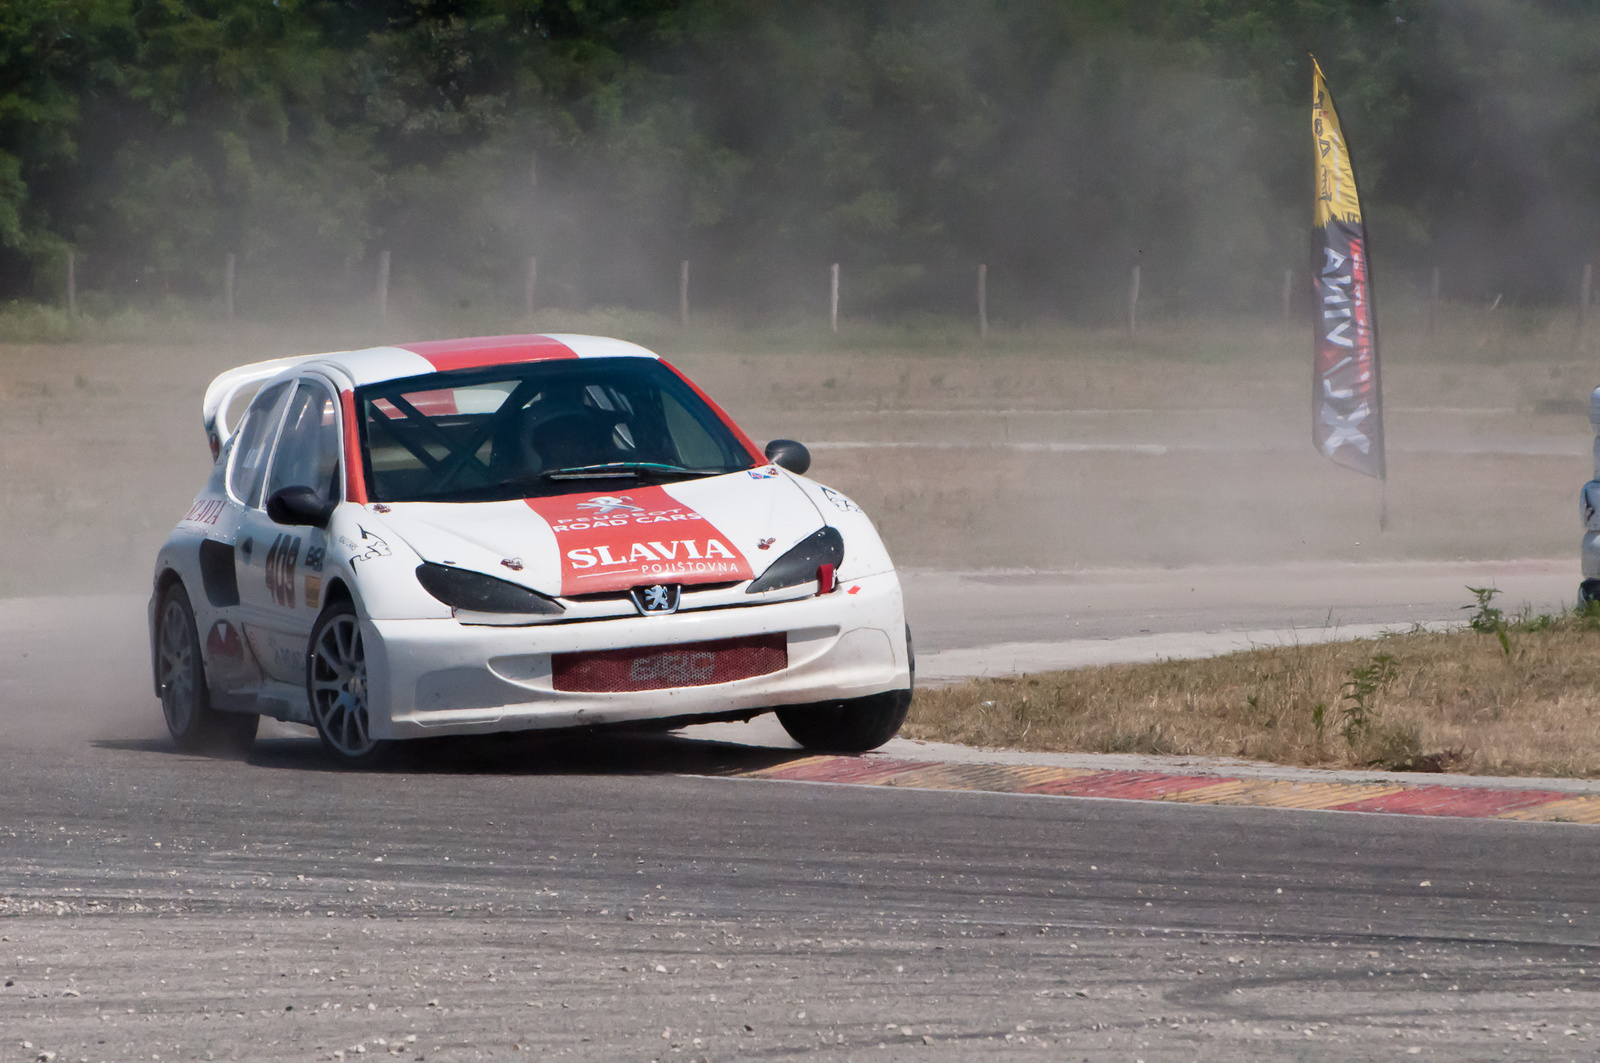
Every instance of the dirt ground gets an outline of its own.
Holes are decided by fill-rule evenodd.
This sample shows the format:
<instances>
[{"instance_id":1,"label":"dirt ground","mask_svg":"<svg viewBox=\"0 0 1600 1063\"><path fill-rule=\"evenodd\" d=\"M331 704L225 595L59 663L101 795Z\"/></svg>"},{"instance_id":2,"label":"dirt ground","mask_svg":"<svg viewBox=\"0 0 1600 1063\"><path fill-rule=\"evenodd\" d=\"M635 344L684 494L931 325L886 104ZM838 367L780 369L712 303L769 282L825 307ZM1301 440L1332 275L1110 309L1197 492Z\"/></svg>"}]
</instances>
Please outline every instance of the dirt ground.
<instances>
[{"instance_id":1,"label":"dirt ground","mask_svg":"<svg viewBox=\"0 0 1600 1063\"><path fill-rule=\"evenodd\" d=\"M101 592L106 597L17 606L0 681L7 815L0 832L0 1060L479 1058L725 1059L807 1054L827 1059L1104 1058L1167 1060L1575 1057L1595 1044L1594 847L1578 827L816 787L720 779L687 739L658 736L584 760L570 751L423 774L333 771L310 739L269 738L246 765L179 756L164 739L31 726L44 713L81 728L88 700L147 731L160 727L149 687L107 667L108 650L143 668L137 601L155 550L208 471L198 401L212 374L246 360L344 345L262 335L229 344L0 346L0 596ZM1079 333L1005 338L988 348L743 349L726 341L661 345L759 438L790 435L816 444L815 476L854 495L879 521L900 565L961 570L1297 559L1575 556L1574 492L1589 475L1590 430L1576 409L1594 374L1557 359L1391 362L1391 531L1377 537L1375 486L1318 459L1307 443L1305 337L1264 332L1236 351L1215 334L1132 346ZM47 621L61 657L28 656Z\"/></svg>"},{"instance_id":2,"label":"dirt ground","mask_svg":"<svg viewBox=\"0 0 1600 1063\"><path fill-rule=\"evenodd\" d=\"M814 476L853 495L878 522L901 567L975 569L1242 564L1290 560L1460 559L1573 556L1578 545L1573 496L1590 474L1590 433L1581 405L1597 374L1574 358L1536 357L1458 365L1439 352L1407 354L1385 370L1390 448L1389 529L1378 533L1379 485L1321 459L1309 443L1306 352L1299 332L1261 330L1228 347L1225 334L1208 334L1188 358L1169 334L1140 349L1085 333L1050 333L985 348L947 344L929 352L892 347L740 353L736 339L662 347L760 440L784 435L812 444ZM199 398L212 375L234 364L319 346L313 337L288 341L263 332L246 339L173 345L0 345L0 547L12 561L0 571L0 595L135 591L143 586L155 548L192 499L210 464L199 422Z\"/></svg>"}]
</instances>

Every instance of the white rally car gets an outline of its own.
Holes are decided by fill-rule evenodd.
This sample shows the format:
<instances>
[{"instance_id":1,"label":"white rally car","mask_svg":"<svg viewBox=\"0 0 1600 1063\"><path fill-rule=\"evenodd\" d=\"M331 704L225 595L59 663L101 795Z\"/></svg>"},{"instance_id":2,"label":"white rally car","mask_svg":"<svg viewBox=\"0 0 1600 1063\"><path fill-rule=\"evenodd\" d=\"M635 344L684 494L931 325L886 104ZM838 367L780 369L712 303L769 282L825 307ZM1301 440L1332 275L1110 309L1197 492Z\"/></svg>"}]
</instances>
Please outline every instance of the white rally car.
<instances>
[{"instance_id":1,"label":"white rally car","mask_svg":"<svg viewBox=\"0 0 1600 1063\"><path fill-rule=\"evenodd\" d=\"M893 737L909 709L914 664L897 575L872 522L845 496L804 477L810 456L798 442L775 440L763 452L706 396L662 359L630 342L557 334L439 341L278 360L226 371L209 386L202 410L216 468L158 555L149 614L155 684L169 729L181 748L240 752L253 741L260 715L314 725L328 749L346 763L370 763L403 738L561 727L746 719L771 710L804 747L859 752ZM227 416L256 388L236 427Z\"/></svg>"}]
</instances>

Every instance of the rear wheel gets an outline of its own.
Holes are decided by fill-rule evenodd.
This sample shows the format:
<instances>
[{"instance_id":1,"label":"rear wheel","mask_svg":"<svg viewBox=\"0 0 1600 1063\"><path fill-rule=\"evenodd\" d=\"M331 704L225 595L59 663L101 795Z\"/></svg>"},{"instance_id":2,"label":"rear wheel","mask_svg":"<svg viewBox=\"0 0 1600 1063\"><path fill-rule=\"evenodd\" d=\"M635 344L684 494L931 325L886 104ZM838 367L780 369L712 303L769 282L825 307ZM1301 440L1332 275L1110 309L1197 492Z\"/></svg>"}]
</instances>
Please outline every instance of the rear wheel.
<instances>
[{"instance_id":1,"label":"rear wheel","mask_svg":"<svg viewBox=\"0 0 1600 1063\"><path fill-rule=\"evenodd\" d=\"M876 748L895 736L904 722L911 703L911 692L908 688L864 697L777 709L778 719L790 736L808 750L838 753L860 753Z\"/></svg>"},{"instance_id":2,"label":"rear wheel","mask_svg":"<svg viewBox=\"0 0 1600 1063\"><path fill-rule=\"evenodd\" d=\"M195 618L187 592L181 584L173 584L163 596L158 613L156 668L163 712L169 731L178 747L185 751L240 757L247 755L255 739L260 717L256 714L216 712L211 706Z\"/></svg>"},{"instance_id":3,"label":"rear wheel","mask_svg":"<svg viewBox=\"0 0 1600 1063\"><path fill-rule=\"evenodd\" d=\"M384 758L392 744L371 738L367 698L367 675L362 634L354 605L342 599L331 604L318 620L312 632L307 661L307 688L314 724L325 747L344 763L351 766L372 766Z\"/></svg>"}]
</instances>

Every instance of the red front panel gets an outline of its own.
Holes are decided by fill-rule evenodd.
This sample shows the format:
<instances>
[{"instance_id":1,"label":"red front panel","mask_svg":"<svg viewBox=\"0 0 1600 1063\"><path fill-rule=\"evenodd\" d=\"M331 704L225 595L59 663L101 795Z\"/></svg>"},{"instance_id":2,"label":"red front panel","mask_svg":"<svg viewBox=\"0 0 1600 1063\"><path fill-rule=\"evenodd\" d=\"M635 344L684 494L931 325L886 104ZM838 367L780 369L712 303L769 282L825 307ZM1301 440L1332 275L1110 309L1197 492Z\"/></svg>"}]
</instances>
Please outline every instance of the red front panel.
<instances>
[{"instance_id":1,"label":"red front panel","mask_svg":"<svg viewBox=\"0 0 1600 1063\"><path fill-rule=\"evenodd\" d=\"M642 585L670 583L693 584L751 579L752 569L743 554L706 517L672 497L663 487L651 485L631 489L623 495L574 495L528 499L525 503L550 525L560 550L563 596L627 589Z\"/></svg>"},{"instance_id":2,"label":"red front panel","mask_svg":"<svg viewBox=\"0 0 1600 1063\"><path fill-rule=\"evenodd\" d=\"M774 673L787 667L787 635L781 633L715 641L581 653L555 654L552 659L553 687L559 691L596 693L641 691L712 685Z\"/></svg>"}]
</instances>

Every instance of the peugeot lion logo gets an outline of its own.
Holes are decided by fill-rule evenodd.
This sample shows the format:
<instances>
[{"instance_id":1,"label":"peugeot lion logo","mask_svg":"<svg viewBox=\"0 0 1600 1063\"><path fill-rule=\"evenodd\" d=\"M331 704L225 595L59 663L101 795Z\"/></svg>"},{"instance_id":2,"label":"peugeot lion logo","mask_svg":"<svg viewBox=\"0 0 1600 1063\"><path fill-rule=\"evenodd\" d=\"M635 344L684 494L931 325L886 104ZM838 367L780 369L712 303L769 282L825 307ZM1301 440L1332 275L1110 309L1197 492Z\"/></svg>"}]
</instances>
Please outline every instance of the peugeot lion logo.
<instances>
[{"instance_id":1,"label":"peugeot lion logo","mask_svg":"<svg viewBox=\"0 0 1600 1063\"><path fill-rule=\"evenodd\" d=\"M643 512L642 507L634 505L629 501L630 496L597 496L586 502L578 503L576 508L592 510L597 515L602 516L618 511Z\"/></svg>"},{"instance_id":2,"label":"peugeot lion logo","mask_svg":"<svg viewBox=\"0 0 1600 1063\"><path fill-rule=\"evenodd\" d=\"M681 586L676 584L663 584L633 588L631 596L640 613L644 615L661 615L675 613L679 607Z\"/></svg>"}]
</instances>

